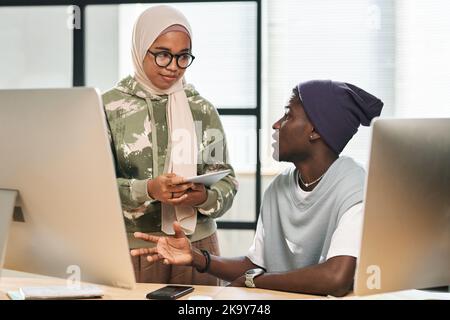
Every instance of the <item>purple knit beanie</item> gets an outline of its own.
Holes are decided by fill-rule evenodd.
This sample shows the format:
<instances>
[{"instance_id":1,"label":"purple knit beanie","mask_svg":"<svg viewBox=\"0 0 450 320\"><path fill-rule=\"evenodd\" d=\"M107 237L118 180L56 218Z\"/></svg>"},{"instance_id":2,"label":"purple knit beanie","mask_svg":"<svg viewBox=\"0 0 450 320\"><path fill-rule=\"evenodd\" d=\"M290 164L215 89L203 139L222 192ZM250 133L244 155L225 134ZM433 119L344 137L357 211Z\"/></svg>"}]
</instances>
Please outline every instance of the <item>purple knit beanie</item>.
<instances>
[{"instance_id":1,"label":"purple knit beanie","mask_svg":"<svg viewBox=\"0 0 450 320\"><path fill-rule=\"evenodd\" d=\"M364 126L369 126L373 118L380 115L383 104L381 100L360 88L352 84L328 80L314 80L301 83L297 86L300 100L302 101L305 111L315 128L322 138L333 151L339 154L357 131L360 124Z\"/></svg>"}]
</instances>

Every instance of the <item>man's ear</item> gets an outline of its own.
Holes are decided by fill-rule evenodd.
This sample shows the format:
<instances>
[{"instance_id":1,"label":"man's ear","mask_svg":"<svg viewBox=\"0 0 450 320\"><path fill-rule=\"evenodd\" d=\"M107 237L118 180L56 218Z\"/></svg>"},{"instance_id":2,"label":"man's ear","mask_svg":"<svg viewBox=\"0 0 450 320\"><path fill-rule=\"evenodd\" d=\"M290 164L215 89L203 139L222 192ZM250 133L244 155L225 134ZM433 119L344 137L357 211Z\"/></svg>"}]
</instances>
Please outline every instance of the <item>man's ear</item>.
<instances>
[{"instance_id":1,"label":"man's ear","mask_svg":"<svg viewBox=\"0 0 450 320\"><path fill-rule=\"evenodd\" d=\"M313 129L309 136L309 140L312 141L316 140L321 138L320 134L313 128Z\"/></svg>"}]
</instances>

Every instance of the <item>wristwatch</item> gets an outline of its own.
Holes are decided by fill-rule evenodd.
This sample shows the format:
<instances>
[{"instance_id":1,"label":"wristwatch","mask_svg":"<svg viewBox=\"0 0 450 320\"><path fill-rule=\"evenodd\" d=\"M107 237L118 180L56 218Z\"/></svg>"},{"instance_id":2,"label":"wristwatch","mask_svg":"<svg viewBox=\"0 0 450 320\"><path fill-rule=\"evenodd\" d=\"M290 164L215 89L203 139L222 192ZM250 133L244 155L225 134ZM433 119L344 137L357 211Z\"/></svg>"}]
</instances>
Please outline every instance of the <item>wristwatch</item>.
<instances>
[{"instance_id":1,"label":"wristwatch","mask_svg":"<svg viewBox=\"0 0 450 320\"><path fill-rule=\"evenodd\" d=\"M256 269L251 269L245 272L245 283L246 287L253 288L255 288L256 287L254 283L254 278L261 275L265 272L265 270L261 268L254 268Z\"/></svg>"}]
</instances>

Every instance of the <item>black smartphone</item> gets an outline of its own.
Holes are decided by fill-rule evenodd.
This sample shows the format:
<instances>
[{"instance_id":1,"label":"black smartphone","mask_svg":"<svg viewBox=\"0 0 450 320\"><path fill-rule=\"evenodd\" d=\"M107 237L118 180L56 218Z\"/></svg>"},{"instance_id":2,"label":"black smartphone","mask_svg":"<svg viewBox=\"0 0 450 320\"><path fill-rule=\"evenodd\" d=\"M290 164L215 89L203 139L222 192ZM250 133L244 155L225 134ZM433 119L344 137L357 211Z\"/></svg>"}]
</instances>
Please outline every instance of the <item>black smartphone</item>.
<instances>
[{"instance_id":1,"label":"black smartphone","mask_svg":"<svg viewBox=\"0 0 450 320\"><path fill-rule=\"evenodd\" d=\"M172 300L173 300L192 292L194 288L190 286L169 285L152 292L151 292L146 295L147 299Z\"/></svg>"}]
</instances>

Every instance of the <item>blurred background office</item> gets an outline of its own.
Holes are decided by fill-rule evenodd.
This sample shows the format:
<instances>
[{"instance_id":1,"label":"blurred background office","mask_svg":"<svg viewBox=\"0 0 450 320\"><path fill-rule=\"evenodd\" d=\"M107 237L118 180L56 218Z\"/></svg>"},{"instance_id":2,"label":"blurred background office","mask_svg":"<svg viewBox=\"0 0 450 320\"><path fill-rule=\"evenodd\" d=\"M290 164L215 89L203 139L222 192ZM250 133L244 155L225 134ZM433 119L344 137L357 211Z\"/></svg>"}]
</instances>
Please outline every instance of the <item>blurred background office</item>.
<instances>
[{"instance_id":1,"label":"blurred background office","mask_svg":"<svg viewBox=\"0 0 450 320\"><path fill-rule=\"evenodd\" d=\"M271 157L271 124L281 116L292 87L300 81L312 79L332 79L354 83L382 98L385 103L382 117L450 117L450 2L446 0L259 0L255 1L170 1L170 4L182 10L192 24L195 42L192 53L197 57L186 78L219 109L229 142L231 160L241 185L232 209L219 220L219 234L222 254L226 256L245 254L253 239L255 224L263 192L275 175L288 165L275 162ZM119 80L132 72L130 49L132 24L140 12L155 3L138 4L127 1L30 1L0 1L0 88L30 88L67 87L83 85L97 87L102 91L109 89ZM354 158L363 165L367 163L370 137L370 128L362 128L342 153Z\"/></svg>"}]
</instances>

